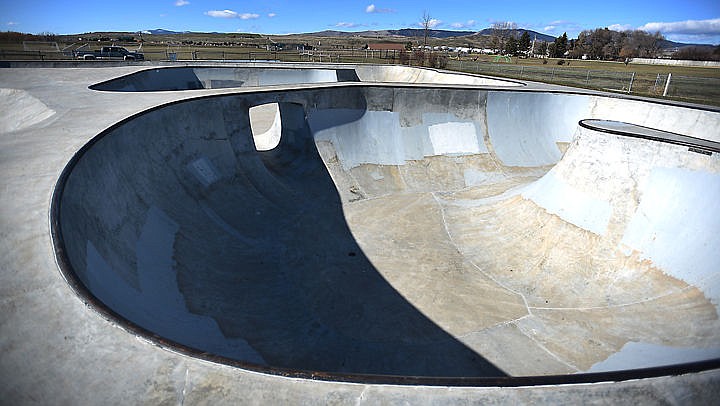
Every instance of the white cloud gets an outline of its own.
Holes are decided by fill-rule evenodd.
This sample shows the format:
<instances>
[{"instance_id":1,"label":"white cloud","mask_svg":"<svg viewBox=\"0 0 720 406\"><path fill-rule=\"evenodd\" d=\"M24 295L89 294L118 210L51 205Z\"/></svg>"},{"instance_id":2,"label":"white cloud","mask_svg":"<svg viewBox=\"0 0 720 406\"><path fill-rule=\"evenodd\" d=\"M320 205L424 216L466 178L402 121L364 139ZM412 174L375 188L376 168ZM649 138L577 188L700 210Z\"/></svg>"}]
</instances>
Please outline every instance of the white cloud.
<instances>
[{"instance_id":1,"label":"white cloud","mask_svg":"<svg viewBox=\"0 0 720 406\"><path fill-rule=\"evenodd\" d=\"M212 17L219 18L236 18L238 15L238 13L234 11L230 10L212 10L205 12L205 15Z\"/></svg>"},{"instance_id":2,"label":"white cloud","mask_svg":"<svg viewBox=\"0 0 720 406\"><path fill-rule=\"evenodd\" d=\"M628 24L613 24L606 27L610 30L617 31L624 31L633 30L632 26Z\"/></svg>"},{"instance_id":3,"label":"white cloud","mask_svg":"<svg viewBox=\"0 0 720 406\"><path fill-rule=\"evenodd\" d=\"M715 19L699 20L690 20L674 22L651 22L637 28L644 31L653 32L659 31L664 34L702 35L720 35L720 18Z\"/></svg>"},{"instance_id":4,"label":"white cloud","mask_svg":"<svg viewBox=\"0 0 720 406\"><path fill-rule=\"evenodd\" d=\"M180 7L191 4L190 3L190 2L186 0L176 0L174 4L175 6Z\"/></svg>"},{"instance_id":5,"label":"white cloud","mask_svg":"<svg viewBox=\"0 0 720 406\"><path fill-rule=\"evenodd\" d=\"M575 22L566 20L557 20L546 23L540 31L541 31L550 35L557 36L563 33L567 33L569 38L573 38L577 36L579 32L586 28ZM529 29L533 29L534 24L522 24L523 28Z\"/></svg>"},{"instance_id":6,"label":"white cloud","mask_svg":"<svg viewBox=\"0 0 720 406\"><path fill-rule=\"evenodd\" d=\"M428 28L432 29L437 27L443 23L441 20L435 19L433 18L428 21ZM422 21L418 23L419 26L424 28L425 24Z\"/></svg>"},{"instance_id":7,"label":"white cloud","mask_svg":"<svg viewBox=\"0 0 720 406\"><path fill-rule=\"evenodd\" d=\"M451 27L458 29L465 28L469 28L474 27L476 23L475 20L468 20L468 21L464 23L460 22L456 22L451 24L450 23Z\"/></svg>"},{"instance_id":8,"label":"white cloud","mask_svg":"<svg viewBox=\"0 0 720 406\"><path fill-rule=\"evenodd\" d=\"M361 26L361 24L354 23L350 22L339 22L334 25L334 26L340 28L353 28Z\"/></svg>"},{"instance_id":9,"label":"white cloud","mask_svg":"<svg viewBox=\"0 0 720 406\"><path fill-rule=\"evenodd\" d=\"M392 9L380 8L376 7L374 4L371 4L366 7L365 12L368 13L393 13L396 11Z\"/></svg>"},{"instance_id":10,"label":"white cloud","mask_svg":"<svg viewBox=\"0 0 720 406\"><path fill-rule=\"evenodd\" d=\"M278 14L274 13L269 13L268 12L267 17L272 18L276 16Z\"/></svg>"},{"instance_id":11,"label":"white cloud","mask_svg":"<svg viewBox=\"0 0 720 406\"><path fill-rule=\"evenodd\" d=\"M213 10L205 12L205 15L216 18L238 18L244 20L256 19L260 17L260 14L248 13L238 13L234 11L225 9L227 10Z\"/></svg>"},{"instance_id":12,"label":"white cloud","mask_svg":"<svg viewBox=\"0 0 720 406\"><path fill-rule=\"evenodd\" d=\"M8 24L6 25L11 26L15 26L20 24L18 22L10 21L6 23Z\"/></svg>"}]
</instances>

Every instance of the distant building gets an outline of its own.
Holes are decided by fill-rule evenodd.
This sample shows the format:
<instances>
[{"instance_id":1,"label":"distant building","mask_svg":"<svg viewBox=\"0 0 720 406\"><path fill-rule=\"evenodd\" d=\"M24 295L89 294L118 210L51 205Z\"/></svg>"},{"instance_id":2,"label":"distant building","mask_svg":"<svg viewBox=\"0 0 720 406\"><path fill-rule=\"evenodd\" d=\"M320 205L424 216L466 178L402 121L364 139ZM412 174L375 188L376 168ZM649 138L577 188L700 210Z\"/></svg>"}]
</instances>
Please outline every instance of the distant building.
<instances>
[{"instance_id":1,"label":"distant building","mask_svg":"<svg viewBox=\"0 0 720 406\"><path fill-rule=\"evenodd\" d=\"M269 51L276 51L291 50L304 51L313 50L314 48L313 46L306 43L285 43L276 42L266 45L266 49Z\"/></svg>"}]
</instances>

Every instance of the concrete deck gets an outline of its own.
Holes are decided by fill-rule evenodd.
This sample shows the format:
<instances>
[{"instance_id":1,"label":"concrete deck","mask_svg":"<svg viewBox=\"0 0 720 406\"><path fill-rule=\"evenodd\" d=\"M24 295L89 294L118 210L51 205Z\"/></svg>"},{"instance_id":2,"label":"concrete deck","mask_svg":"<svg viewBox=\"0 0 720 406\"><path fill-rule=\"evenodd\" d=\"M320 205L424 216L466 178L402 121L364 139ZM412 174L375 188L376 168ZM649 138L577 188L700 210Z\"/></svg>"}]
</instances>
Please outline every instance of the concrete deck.
<instances>
[{"instance_id":1,"label":"concrete deck","mask_svg":"<svg viewBox=\"0 0 720 406\"><path fill-rule=\"evenodd\" d=\"M0 168L3 174L0 198L0 353L0 397L14 404L110 404L361 403L709 403L720 395L720 335L720 279L718 207L720 203L720 159L714 149L720 142L720 112L529 84L482 82L431 73L355 70L360 82L336 82L327 71L294 77L313 84L251 83L251 87L212 89L212 80L237 83L241 67L230 78L205 70L195 90L128 92L92 90L89 86L149 68L132 67L0 69ZM700 154L684 146L579 127L583 119L614 120L700 140ZM279 114L265 112L262 132L280 131L278 148L258 153L252 137L249 108L277 102ZM611 375L613 371L670 366L665 377L662 371ZM415 81L421 84L366 83L381 79L385 82ZM392 376L415 376L405 385Z\"/></svg>"}]
</instances>

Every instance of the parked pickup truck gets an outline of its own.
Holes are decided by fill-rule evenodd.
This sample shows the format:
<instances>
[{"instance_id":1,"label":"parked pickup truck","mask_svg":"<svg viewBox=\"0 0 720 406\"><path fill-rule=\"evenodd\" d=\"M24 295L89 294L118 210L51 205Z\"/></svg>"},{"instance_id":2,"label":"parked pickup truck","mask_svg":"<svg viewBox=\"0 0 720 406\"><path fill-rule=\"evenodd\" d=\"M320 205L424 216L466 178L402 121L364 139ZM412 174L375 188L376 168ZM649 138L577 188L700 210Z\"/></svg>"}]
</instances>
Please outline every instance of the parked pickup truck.
<instances>
[{"instance_id":1,"label":"parked pickup truck","mask_svg":"<svg viewBox=\"0 0 720 406\"><path fill-rule=\"evenodd\" d=\"M144 55L141 53L128 51L127 49L117 46L103 46L100 50L88 51L77 51L75 56L79 59L89 60L96 59L121 60L135 60L139 61L144 60Z\"/></svg>"}]
</instances>

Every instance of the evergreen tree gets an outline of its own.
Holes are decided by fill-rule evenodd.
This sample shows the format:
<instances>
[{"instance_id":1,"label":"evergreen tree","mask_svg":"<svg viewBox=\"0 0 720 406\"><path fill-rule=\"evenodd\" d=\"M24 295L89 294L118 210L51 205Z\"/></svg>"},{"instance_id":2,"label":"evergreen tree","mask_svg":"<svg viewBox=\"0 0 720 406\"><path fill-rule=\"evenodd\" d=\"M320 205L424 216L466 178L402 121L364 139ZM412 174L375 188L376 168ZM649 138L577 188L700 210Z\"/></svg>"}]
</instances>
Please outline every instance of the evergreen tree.
<instances>
[{"instance_id":1,"label":"evergreen tree","mask_svg":"<svg viewBox=\"0 0 720 406\"><path fill-rule=\"evenodd\" d=\"M513 56L517 55L518 51L518 41L513 37L509 37L505 45L505 54Z\"/></svg>"},{"instance_id":2,"label":"evergreen tree","mask_svg":"<svg viewBox=\"0 0 720 406\"><path fill-rule=\"evenodd\" d=\"M568 38L565 32L563 35L557 38L554 42L553 52L552 52L551 56L556 58L560 58L564 57L566 51L568 46Z\"/></svg>"},{"instance_id":3,"label":"evergreen tree","mask_svg":"<svg viewBox=\"0 0 720 406\"><path fill-rule=\"evenodd\" d=\"M525 53L529 50L531 43L530 34L526 31L524 31L519 40L518 47L519 52Z\"/></svg>"}]
</instances>

